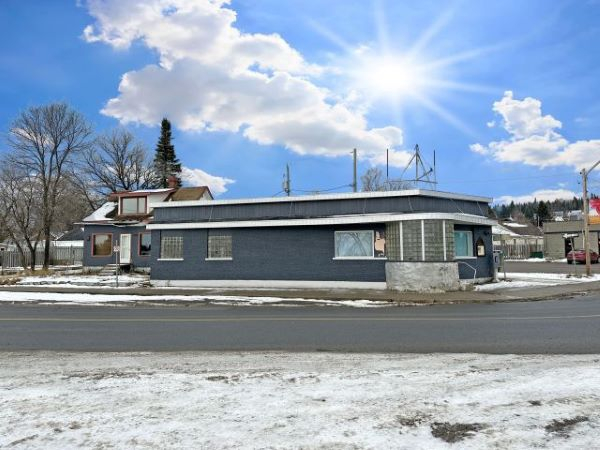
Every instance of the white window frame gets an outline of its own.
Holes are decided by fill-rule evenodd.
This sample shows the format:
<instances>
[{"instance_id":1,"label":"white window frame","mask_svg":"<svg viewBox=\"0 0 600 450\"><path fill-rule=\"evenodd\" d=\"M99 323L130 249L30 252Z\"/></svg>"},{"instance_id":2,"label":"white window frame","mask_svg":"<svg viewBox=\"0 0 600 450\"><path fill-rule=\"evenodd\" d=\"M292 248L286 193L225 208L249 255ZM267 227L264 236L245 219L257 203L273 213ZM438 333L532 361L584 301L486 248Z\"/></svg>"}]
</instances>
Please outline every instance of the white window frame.
<instances>
[{"instance_id":1,"label":"white window frame","mask_svg":"<svg viewBox=\"0 0 600 450\"><path fill-rule=\"evenodd\" d=\"M354 230L336 230L334 233L334 260L383 260L386 258L375 258L374 246L374 242L375 237L374 235L375 231L367 229L356 229ZM371 235L371 256L336 256L337 244L336 246L337 239L337 235L343 233L359 233L361 232L365 233L369 232Z\"/></svg>"},{"instance_id":2,"label":"white window frame","mask_svg":"<svg viewBox=\"0 0 600 450\"><path fill-rule=\"evenodd\" d=\"M231 234L222 234L218 235L216 234L211 236L210 233L207 238L207 255L205 259L207 261L229 261L233 260L233 238ZM210 238L223 238L221 237L226 237L230 238L231 244L231 256L227 257L210 257Z\"/></svg>"},{"instance_id":3,"label":"white window frame","mask_svg":"<svg viewBox=\"0 0 600 450\"><path fill-rule=\"evenodd\" d=\"M470 255L464 256L460 256L456 255L456 236L455 239L455 259L474 259L478 258L474 255L473 250L473 231L471 230L455 230L452 232L457 233L467 233L469 237L468 238L468 247Z\"/></svg>"}]
</instances>

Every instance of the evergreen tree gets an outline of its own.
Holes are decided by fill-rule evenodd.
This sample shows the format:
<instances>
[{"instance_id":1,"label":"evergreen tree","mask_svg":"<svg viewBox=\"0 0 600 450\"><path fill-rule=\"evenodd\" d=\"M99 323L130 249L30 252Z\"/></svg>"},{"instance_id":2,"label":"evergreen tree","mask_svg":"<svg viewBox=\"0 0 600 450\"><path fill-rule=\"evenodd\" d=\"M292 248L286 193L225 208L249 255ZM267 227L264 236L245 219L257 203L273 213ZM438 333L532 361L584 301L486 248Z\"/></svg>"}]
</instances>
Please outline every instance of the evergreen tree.
<instances>
[{"instance_id":1,"label":"evergreen tree","mask_svg":"<svg viewBox=\"0 0 600 450\"><path fill-rule=\"evenodd\" d=\"M159 187L165 188L168 187L168 181L171 176L177 177L177 186L181 186L181 164L176 156L174 146L171 142L172 137L171 128L171 124L167 118L162 118L160 136L156 147L156 151L154 161L154 167L157 175Z\"/></svg>"},{"instance_id":2,"label":"evergreen tree","mask_svg":"<svg viewBox=\"0 0 600 450\"><path fill-rule=\"evenodd\" d=\"M539 220L540 225L541 224L551 218L550 212L547 203L543 201L540 201L538 205L537 211L537 215Z\"/></svg>"}]
</instances>

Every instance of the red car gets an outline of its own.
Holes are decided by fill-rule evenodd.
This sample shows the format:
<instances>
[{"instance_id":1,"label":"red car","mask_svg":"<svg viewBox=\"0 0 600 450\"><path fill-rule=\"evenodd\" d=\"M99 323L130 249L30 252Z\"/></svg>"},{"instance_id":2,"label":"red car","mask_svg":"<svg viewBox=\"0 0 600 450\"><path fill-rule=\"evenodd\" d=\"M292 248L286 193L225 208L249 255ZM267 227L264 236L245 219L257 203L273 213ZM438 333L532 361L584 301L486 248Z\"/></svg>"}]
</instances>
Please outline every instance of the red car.
<instances>
[{"instance_id":1,"label":"red car","mask_svg":"<svg viewBox=\"0 0 600 450\"><path fill-rule=\"evenodd\" d=\"M567 255L567 264L573 264L574 260L577 263L585 263L586 261L585 250L581 250L570 251ZM598 263L599 259L599 254L593 251L590 251L590 259L592 264Z\"/></svg>"}]
</instances>

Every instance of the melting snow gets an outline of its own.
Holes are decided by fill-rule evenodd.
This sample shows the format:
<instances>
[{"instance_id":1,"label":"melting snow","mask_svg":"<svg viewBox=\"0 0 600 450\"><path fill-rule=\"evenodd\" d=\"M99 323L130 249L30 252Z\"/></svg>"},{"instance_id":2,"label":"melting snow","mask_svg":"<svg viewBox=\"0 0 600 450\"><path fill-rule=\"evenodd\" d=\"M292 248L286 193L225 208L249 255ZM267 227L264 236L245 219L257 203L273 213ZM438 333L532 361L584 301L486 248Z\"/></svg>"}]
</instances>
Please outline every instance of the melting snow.
<instances>
[{"instance_id":1,"label":"melting snow","mask_svg":"<svg viewBox=\"0 0 600 450\"><path fill-rule=\"evenodd\" d=\"M144 354L0 353L0 384L2 394L0 412L0 447L57 449L72 448L267 448L288 449L345 448L466 449L496 448L529 449L597 448L600 423L600 375L598 355L552 356L479 355L314 354L264 353L176 353ZM444 427L435 423L475 425L474 430L452 446L431 433ZM571 423L575 424L558 431L556 424Z\"/></svg>"}]
</instances>

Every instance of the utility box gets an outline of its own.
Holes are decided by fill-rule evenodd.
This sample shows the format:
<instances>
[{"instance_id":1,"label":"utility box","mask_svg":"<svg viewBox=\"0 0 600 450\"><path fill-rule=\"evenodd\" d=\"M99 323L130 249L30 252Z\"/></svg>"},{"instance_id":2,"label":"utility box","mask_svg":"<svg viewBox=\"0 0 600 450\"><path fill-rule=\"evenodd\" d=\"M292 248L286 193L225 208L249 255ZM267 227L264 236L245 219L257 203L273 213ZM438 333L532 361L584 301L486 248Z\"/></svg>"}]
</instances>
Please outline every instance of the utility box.
<instances>
[{"instance_id":1,"label":"utility box","mask_svg":"<svg viewBox=\"0 0 600 450\"><path fill-rule=\"evenodd\" d=\"M499 250L495 250L493 253L493 260L494 266L496 270L500 270L503 266L504 263L503 252Z\"/></svg>"}]
</instances>

